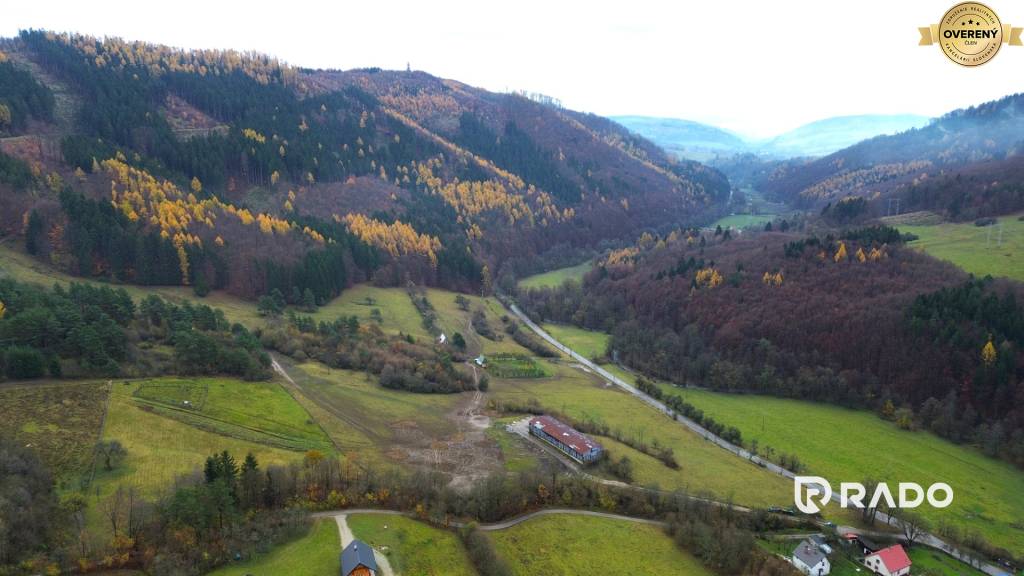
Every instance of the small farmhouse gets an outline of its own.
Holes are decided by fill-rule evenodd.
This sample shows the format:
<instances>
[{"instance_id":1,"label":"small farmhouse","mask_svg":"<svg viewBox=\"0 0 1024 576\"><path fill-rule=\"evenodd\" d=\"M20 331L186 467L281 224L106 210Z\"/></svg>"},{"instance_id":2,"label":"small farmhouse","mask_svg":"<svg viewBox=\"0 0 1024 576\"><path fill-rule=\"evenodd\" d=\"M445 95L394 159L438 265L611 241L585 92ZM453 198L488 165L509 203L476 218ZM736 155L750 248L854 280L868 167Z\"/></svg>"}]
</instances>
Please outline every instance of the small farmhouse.
<instances>
[{"instance_id":1,"label":"small farmhouse","mask_svg":"<svg viewBox=\"0 0 1024 576\"><path fill-rule=\"evenodd\" d=\"M369 545L355 538L343 551L341 555L341 576L377 576L378 571L373 550Z\"/></svg>"},{"instance_id":2,"label":"small farmhouse","mask_svg":"<svg viewBox=\"0 0 1024 576\"><path fill-rule=\"evenodd\" d=\"M825 576L830 573L831 567L828 558L818 545L809 539L805 539L799 543L792 553L792 564L805 575L812 576Z\"/></svg>"},{"instance_id":3,"label":"small farmhouse","mask_svg":"<svg viewBox=\"0 0 1024 576\"><path fill-rule=\"evenodd\" d=\"M910 574L910 568L912 563L901 545L897 544L877 551L864 557L864 565L870 570L876 574L883 576L906 576Z\"/></svg>"},{"instance_id":4,"label":"small farmhouse","mask_svg":"<svg viewBox=\"0 0 1024 576\"><path fill-rule=\"evenodd\" d=\"M538 437L554 446L577 462L584 463L589 463L598 459L603 451L603 446L588 437L554 418L546 415L532 418L529 424L529 429L531 434Z\"/></svg>"}]
</instances>

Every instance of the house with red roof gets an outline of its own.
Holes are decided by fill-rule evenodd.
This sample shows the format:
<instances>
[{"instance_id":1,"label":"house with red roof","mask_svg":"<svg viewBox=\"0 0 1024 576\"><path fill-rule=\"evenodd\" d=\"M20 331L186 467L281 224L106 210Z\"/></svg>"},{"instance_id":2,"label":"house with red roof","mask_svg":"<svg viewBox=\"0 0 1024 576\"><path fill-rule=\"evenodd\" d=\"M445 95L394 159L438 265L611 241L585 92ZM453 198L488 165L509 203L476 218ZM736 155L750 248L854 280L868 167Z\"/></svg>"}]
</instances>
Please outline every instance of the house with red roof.
<instances>
[{"instance_id":1,"label":"house with red roof","mask_svg":"<svg viewBox=\"0 0 1024 576\"><path fill-rule=\"evenodd\" d=\"M865 556L864 561L864 565L873 572L881 576L909 576L912 562L901 545L896 544Z\"/></svg>"},{"instance_id":2,"label":"house with red roof","mask_svg":"<svg viewBox=\"0 0 1024 576\"><path fill-rule=\"evenodd\" d=\"M544 415L530 419L529 428L531 434L547 442L578 462L584 464L592 462L599 458L604 448L600 444L569 426L550 416Z\"/></svg>"}]
</instances>

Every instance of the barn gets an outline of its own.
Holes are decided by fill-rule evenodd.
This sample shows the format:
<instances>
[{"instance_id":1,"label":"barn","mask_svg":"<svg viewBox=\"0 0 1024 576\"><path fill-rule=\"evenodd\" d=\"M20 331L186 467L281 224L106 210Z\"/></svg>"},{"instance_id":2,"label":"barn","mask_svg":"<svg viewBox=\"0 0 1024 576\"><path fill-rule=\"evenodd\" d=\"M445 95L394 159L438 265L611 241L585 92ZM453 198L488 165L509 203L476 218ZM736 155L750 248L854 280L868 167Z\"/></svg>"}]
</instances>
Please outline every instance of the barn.
<instances>
[{"instance_id":1,"label":"barn","mask_svg":"<svg viewBox=\"0 0 1024 576\"><path fill-rule=\"evenodd\" d=\"M603 447L598 443L567 425L552 417L544 415L530 419L529 428L531 434L547 442L576 461L583 464L593 462L599 458L603 452Z\"/></svg>"}]
</instances>

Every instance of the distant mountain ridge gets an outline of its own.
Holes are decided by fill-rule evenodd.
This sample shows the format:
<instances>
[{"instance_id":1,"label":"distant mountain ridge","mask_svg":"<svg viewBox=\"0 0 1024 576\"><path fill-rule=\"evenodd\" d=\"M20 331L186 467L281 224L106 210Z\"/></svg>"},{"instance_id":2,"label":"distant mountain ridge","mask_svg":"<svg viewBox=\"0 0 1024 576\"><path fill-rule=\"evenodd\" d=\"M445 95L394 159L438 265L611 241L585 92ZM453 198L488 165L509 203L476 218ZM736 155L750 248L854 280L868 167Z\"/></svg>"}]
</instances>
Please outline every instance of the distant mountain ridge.
<instances>
[{"instance_id":1,"label":"distant mountain ridge","mask_svg":"<svg viewBox=\"0 0 1024 576\"><path fill-rule=\"evenodd\" d=\"M702 161L739 154L753 154L775 159L824 156L876 136L894 134L927 125L930 119L924 116L911 114L859 115L830 117L806 124L768 139L751 139L718 127L689 120L636 116L615 116L611 118L681 157Z\"/></svg>"}]
</instances>

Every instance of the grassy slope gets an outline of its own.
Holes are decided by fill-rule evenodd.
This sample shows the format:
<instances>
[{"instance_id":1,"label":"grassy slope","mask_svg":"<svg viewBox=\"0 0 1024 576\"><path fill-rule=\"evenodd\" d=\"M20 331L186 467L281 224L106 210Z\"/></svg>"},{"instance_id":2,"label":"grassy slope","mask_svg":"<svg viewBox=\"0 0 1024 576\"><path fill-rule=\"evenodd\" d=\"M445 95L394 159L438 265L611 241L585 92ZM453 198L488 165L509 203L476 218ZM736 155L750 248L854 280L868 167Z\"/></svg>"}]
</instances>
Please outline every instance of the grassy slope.
<instances>
[{"instance_id":1,"label":"grassy slope","mask_svg":"<svg viewBox=\"0 0 1024 576\"><path fill-rule=\"evenodd\" d=\"M950 261L971 273L978 275L1004 276L1018 280L1024 281L1024 223L1018 219L1019 215L1003 216L997 220L1003 225L1003 244L998 247L999 226L977 227L972 222L917 226L899 226L900 232L916 234L920 238L910 244L936 257Z\"/></svg>"},{"instance_id":2,"label":"grassy slope","mask_svg":"<svg viewBox=\"0 0 1024 576\"><path fill-rule=\"evenodd\" d=\"M387 549L386 555L391 565L397 573L407 576L473 576L477 573L472 566L465 550L455 534L405 517L358 514L349 516L347 520L354 535L378 550Z\"/></svg>"},{"instance_id":3,"label":"grassy slope","mask_svg":"<svg viewBox=\"0 0 1024 576\"><path fill-rule=\"evenodd\" d=\"M811 472L838 481L859 481L869 476L893 482L914 481L926 486L939 481L949 483L955 491L954 503L942 512L922 506L919 510L935 523L943 519L964 529L976 530L995 544L1018 550L1024 548L1024 529L1010 526L1024 517L1024 474L1003 462L989 458L970 448L955 445L928 433L904 431L868 412L850 410L833 406L759 396L729 395L703 391L673 389L720 422L739 427L746 441L757 438L761 446L797 454Z\"/></svg>"},{"instance_id":4,"label":"grassy slope","mask_svg":"<svg viewBox=\"0 0 1024 576\"><path fill-rule=\"evenodd\" d=\"M584 275L593 268L593 263L589 261L575 266L553 270L548 272L527 277L519 281L519 287L524 288L556 287L561 285L567 280L571 279L581 281Z\"/></svg>"},{"instance_id":5,"label":"grassy slope","mask_svg":"<svg viewBox=\"0 0 1024 576\"><path fill-rule=\"evenodd\" d=\"M517 576L541 574L552 575L607 574L703 576L712 574L693 557L677 548L670 538L659 528L653 526L602 518L565 516L558 515L537 518L506 530L489 533L500 555L508 560Z\"/></svg>"},{"instance_id":6,"label":"grassy slope","mask_svg":"<svg viewBox=\"0 0 1024 576\"><path fill-rule=\"evenodd\" d=\"M202 429L277 447L296 450L316 449L327 452L333 450L330 441L304 408L293 399L284 388L274 382L248 382L227 378L160 378L141 382L136 391L136 401L149 404L162 415L177 419ZM182 400L190 400L194 409L182 409Z\"/></svg>"},{"instance_id":7,"label":"grassy slope","mask_svg":"<svg viewBox=\"0 0 1024 576\"><path fill-rule=\"evenodd\" d=\"M543 407L565 413L576 419L594 419L602 421L630 436L642 436L649 441L656 439L672 447L682 469L671 470L650 458L624 447L619 450L636 461L636 482L642 484L656 483L664 488L686 488L692 492L709 491L724 499L731 496L739 504L762 506L791 504L791 486L785 480L738 458L715 446L656 412L641 401L616 388L608 387L596 379L568 366L548 363L549 370L555 375L550 378L505 380L493 378L491 392L497 399L524 403L535 397Z\"/></svg>"},{"instance_id":8,"label":"grassy slope","mask_svg":"<svg viewBox=\"0 0 1024 576\"><path fill-rule=\"evenodd\" d=\"M99 436L108 388L104 382L34 382L0 386L0 406L4 415L0 420L0 434L8 434L27 445L33 446L62 482L72 484L76 477L87 472L91 464L94 444Z\"/></svg>"},{"instance_id":9,"label":"grassy slope","mask_svg":"<svg viewBox=\"0 0 1024 576\"><path fill-rule=\"evenodd\" d=\"M383 331L396 334L400 332L413 335L416 339L427 339L431 337L423 327L418 312L412 304L405 290L401 288L381 288L366 284L360 284L346 290L339 296L311 315L317 320L332 321L341 316L356 316L364 323L371 323L371 314L373 309L379 309L383 318L381 325ZM367 298L371 299L372 303L368 303Z\"/></svg>"},{"instance_id":10,"label":"grassy slope","mask_svg":"<svg viewBox=\"0 0 1024 576\"><path fill-rule=\"evenodd\" d=\"M259 558L244 562L230 565L212 572L210 576L270 576L280 574L287 574L291 576L331 576L337 573L340 567L340 543L338 530L334 518L317 521L307 535L282 546L275 547L271 551Z\"/></svg>"},{"instance_id":11,"label":"grassy slope","mask_svg":"<svg viewBox=\"0 0 1024 576\"><path fill-rule=\"evenodd\" d=\"M606 351L610 337L607 333L582 329L571 325L547 323L542 328L563 344L588 359L603 356Z\"/></svg>"},{"instance_id":12,"label":"grassy slope","mask_svg":"<svg viewBox=\"0 0 1024 576\"><path fill-rule=\"evenodd\" d=\"M166 286L154 287L115 284L71 276L36 260L25 253L12 248L9 241L0 245L0 278L8 275L21 282L33 283L49 287L56 282L64 284L75 282L110 286L116 288L124 288L136 302L151 294L156 294L172 302L179 304L188 301L222 309L229 321L241 323L249 328L254 328L262 324L262 320L258 313L254 304L222 292L213 292L203 298L196 296L191 288Z\"/></svg>"},{"instance_id":13,"label":"grassy slope","mask_svg":"<svg viewBox=\"0 0 1024 576\"><path fill-rule=\"evenodd\" d=\"M147 495L152 495L170 484L174 477L201 468L207 456L228 449L239 460L251 451L263 466L274 463L284 464L301 458L301 453L283 450L198 429L176 420L146 410L131 395L137 384L114 383L109 410L103 435L104 439L119 440L125 447L129 455L120 467L110 472L98 471L97 481L103 491L113 491L117 485L135 486ZM234 400L240 400L245 394L240 392ZM238 382L239 387L250 384Z\"/></svg>"},{"instance_id":14,"label":"grassy slope","mask_svg":"<svg viewBox=\"0 0 1024 576\"><path fill-rule=\"evenodd\" d=\"M470 302L469 311L463 311L455 302L456 293L432 288L427 290L428 299L436 311L438 327L450 337L456 332L461 332L467 343L467 353L471 355L482 353L489 355L500 353L523 354L530 355L529 351L525 350L504 333L504 324L500 319L507 313L499 302L493 298L484 298L466 294L462 295ZM477 334L470 324L473 312L478 309L483 309L489 325L496 336L495 341L485 338Z\"/></svg>"}]
</instances>

